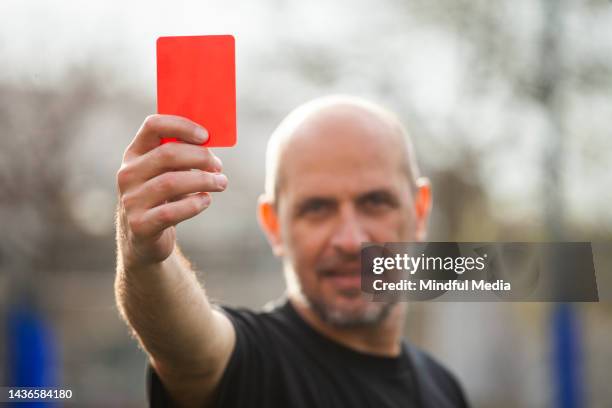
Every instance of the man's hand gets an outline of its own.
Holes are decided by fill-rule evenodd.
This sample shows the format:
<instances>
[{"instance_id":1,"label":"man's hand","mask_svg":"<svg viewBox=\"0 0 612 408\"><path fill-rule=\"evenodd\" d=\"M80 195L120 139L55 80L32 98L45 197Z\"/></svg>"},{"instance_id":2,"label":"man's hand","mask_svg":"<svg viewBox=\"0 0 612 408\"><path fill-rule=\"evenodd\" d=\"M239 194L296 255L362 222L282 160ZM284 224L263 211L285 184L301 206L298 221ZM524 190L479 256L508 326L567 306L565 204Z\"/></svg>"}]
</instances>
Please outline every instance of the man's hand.
<instances>
[{"instance_id":1,"label":"man's hand","mask_svg":"<svg viewBox=\"0 0 612 408\"><path fill-rule=\"evenodd\" d=\"M210 205L211 199L209 192L223 191L227 184L226 176L219 173L222 169L221 161L207 149L199 146L208 139L206 130L194 123L181 117L167 115L154 115L147 117L134 139L125 151L122 164L117 174L117 183L120 197L119 206L119 231L121 251L126 268L162 262L172 253L175 245L175 225L200 213ZM185 143L168 143L160 145L161 137L175 137Z\"/></svg>"}]
</instances>

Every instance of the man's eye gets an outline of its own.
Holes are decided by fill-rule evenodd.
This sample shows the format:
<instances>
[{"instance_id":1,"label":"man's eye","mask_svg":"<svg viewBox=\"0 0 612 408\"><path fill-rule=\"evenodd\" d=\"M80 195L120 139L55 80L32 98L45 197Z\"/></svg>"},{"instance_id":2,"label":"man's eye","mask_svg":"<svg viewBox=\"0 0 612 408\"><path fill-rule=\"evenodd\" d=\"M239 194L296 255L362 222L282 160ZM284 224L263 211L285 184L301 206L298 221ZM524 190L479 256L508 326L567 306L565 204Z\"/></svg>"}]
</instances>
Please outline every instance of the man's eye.
<instances>
[{"instance_id":1,"label":"man's eye","mask_svg":"<svg viewBox=\"0 0 612 408\"><path fill-rule=\"evenodd\" d=\"M380 210L388 208L396 207L396 204L392 197L387 194L383 193L374 193L370 194L363 198L362 204L366 209L375 210Z\"/></svg>"},{"instance_id":2,"label":"man's eye","mask_svg":"<svg viewBox=\"0 0 612 408\"><path fill-rule=\"evenodd\" d=\"M368 197L366 201L366 203L374 205L377 205L388 204L388 200L384 197L381 195L373 195L369 197Z\"/></svg>"},{"instance_id":3,"label":"man's eye","mask_svg":"<svg viewBox=\"0 0 612 408\"><path fill-rule=\"evenodd\" d=\"M331 204L325 201L316 200L305 204L301 209L300 214L303 215L319 215L323 214L331 209Z\"/></svg>"}]
</instances>

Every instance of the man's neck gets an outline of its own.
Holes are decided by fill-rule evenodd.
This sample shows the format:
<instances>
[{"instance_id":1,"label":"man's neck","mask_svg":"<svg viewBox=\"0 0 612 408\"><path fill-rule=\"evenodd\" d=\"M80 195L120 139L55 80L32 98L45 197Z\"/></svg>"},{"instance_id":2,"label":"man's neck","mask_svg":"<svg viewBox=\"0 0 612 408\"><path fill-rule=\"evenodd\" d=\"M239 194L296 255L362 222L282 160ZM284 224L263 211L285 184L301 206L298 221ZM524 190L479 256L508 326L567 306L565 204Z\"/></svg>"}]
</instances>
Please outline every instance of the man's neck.
<instances>
[{"instance_id":1,"label":"man's neck","mask_svg":"<svg viewBox=\"0 0 612 408\"><path fill-rule=\"evenodd\" d=\"M324 336L356 351L364 353L387 357L397 357L401 351L401 338L405 313L405 305L401 304L394 305L387 316L380 322L375 324L345 328L335 326L325 321L303 300L290 295L289 300L296 311L308 325Z\"/></svg>"}]
</instances>

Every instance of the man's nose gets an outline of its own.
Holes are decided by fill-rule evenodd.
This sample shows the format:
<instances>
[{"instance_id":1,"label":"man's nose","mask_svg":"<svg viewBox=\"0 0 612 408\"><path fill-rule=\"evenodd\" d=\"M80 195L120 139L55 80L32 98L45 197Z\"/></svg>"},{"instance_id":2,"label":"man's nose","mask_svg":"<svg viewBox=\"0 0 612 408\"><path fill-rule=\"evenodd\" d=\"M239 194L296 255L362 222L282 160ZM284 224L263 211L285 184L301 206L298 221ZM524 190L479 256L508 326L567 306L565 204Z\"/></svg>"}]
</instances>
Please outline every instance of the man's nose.
<instances>
[{"instance_id":1,"label":"man's nose","mask_svg":"<svg viewBox=\"0 0 612 408\"><path fill-rule=\"evenodd\" d=\"M351 209L347 209L341 212L339 221L331 241L332 246L337 250L346 254L355 255L361 250L361 244L368 241L369 237L363 225L355 211Z\"/></svg>"}]
</instances>

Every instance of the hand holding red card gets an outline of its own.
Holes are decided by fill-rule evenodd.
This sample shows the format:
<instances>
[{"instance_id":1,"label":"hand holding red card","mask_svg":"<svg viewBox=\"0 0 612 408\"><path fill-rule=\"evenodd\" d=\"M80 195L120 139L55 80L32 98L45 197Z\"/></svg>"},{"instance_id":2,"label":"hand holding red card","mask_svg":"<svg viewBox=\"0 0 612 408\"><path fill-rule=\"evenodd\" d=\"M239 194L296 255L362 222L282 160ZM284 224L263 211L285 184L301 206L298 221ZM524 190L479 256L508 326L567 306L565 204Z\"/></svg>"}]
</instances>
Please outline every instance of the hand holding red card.
<instances>
[{"instance_id":1,"label":"hand holding red card","mask_svg":"<svg viewBox=\"0 0 612 408\"><path fill-rule=\"evenodd\" d=\"M183 116L203 126L209 132L209 139L204 145L208 147L230 147L236 143L236 101L235 78L235 47L233 35L214 35L208 36L159 37L157 41L157 103L158 113ZM162 143L177 140L170 136L163 139Z\"/></svg>"}]
</instances>

